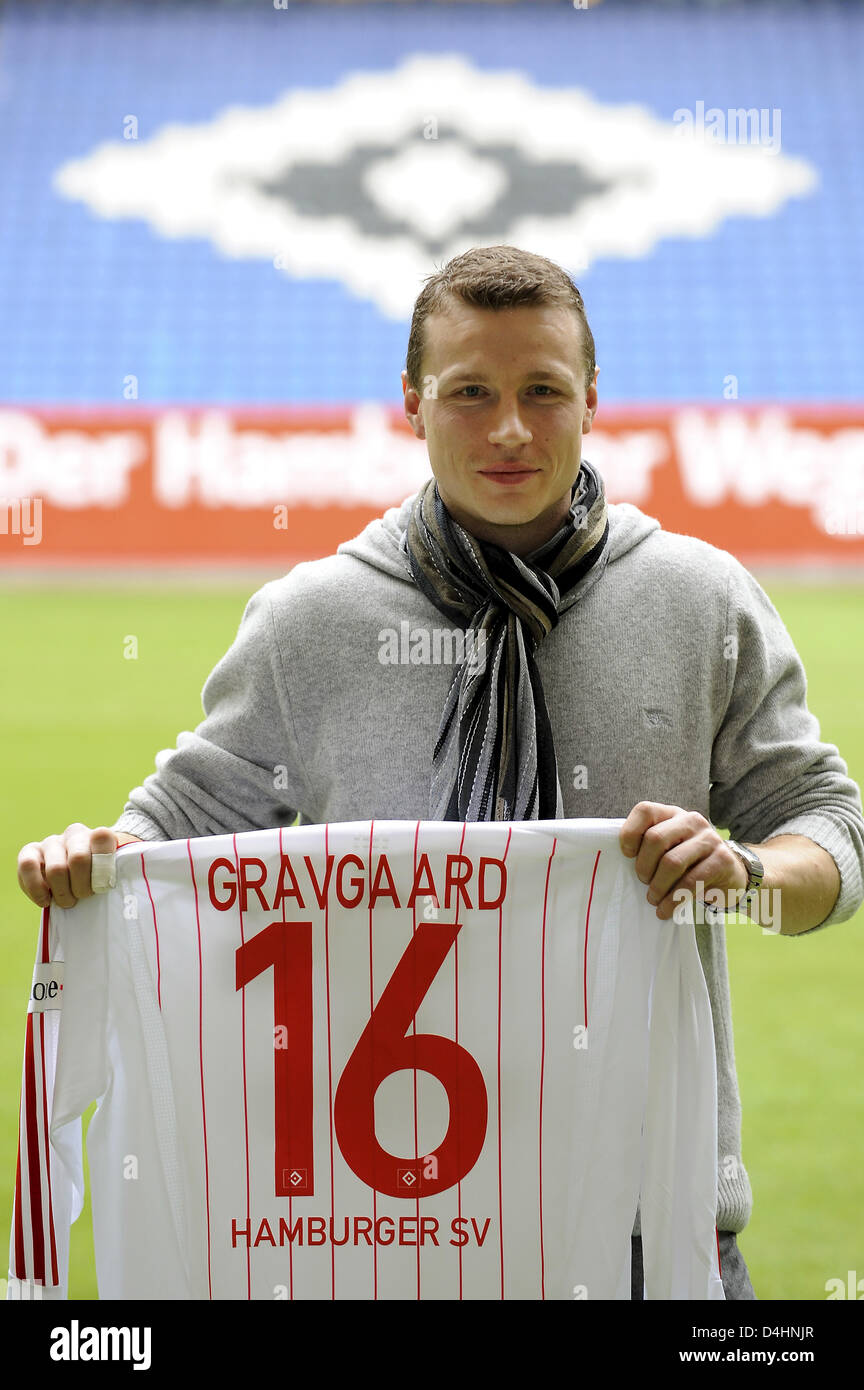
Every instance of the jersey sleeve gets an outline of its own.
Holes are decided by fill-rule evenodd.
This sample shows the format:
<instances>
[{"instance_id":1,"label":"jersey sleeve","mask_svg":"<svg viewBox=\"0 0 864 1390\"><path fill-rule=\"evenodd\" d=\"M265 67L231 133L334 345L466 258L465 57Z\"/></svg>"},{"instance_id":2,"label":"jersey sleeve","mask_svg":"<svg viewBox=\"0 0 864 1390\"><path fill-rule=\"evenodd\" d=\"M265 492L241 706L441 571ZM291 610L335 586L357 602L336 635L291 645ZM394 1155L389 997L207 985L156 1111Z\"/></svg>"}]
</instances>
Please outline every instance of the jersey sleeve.
<instances>
[{"instance_id":1,"label":"jersey sleeve","mask_svg":"<svg viewBox=\"0 0 864 1390\"><path fill-rule=\"evenodd\" d=\"M70 1228L83 1207L82 1116L87 1106L104 1092L104 968L103 933L88 931L81 942L67 936L74 929L73 912L54 907L43 910L27 1015L19 1117L19 1133L7 1292L7 1300L64 1300L67 1296ZM70 939L73 945L71 962L67 959Z\"/></svg>"},{"instance_id":2,"label":"jersey sleeve","mask_svg":"<svg viewBox=\"0 0 864 1390\"><path fill-rule=\"evenodd\" d=\"M163 750L156 756L156 771L130 793L124 811L114 828L147 839L179 840L191 837L291 825L310 800L289 700L287 673L275 626L267 584L248 603L234 643L209 676L201 696L206 719L193 732L180 732L174 749Z\"/></svg>"}]
</instances>

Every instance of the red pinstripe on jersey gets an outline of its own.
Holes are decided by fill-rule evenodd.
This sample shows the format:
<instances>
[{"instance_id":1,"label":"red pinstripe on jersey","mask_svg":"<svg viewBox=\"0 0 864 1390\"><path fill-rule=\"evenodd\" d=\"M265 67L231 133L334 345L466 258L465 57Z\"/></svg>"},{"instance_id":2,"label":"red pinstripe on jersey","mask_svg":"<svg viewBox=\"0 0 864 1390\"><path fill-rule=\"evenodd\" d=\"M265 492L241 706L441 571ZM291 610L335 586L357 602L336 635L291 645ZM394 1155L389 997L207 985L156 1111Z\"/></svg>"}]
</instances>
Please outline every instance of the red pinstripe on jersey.
<instances>
[{"instance_id":1,"label":"red pinstripe on jersey","mask_svg":"<svg viewBox=\"0 0 864 1390\"><path fill-rule=\"evenodd\" d=\"M326 1015L327 1033L328 1110L330 1175L331 1221L335 1219L334 1123L333 1116L333 1082L330 977L329 904L329 895L325 898L324 919ZM335 1300L336 1295L335 1274L335 1248L331 1243L331 1299ZM324 825L324 856L326 865L329 854L329 824ZM291 1268L293 1280L293 1241L290 1247ZM289 1202L289 1222L291 1218L291 1208ZM293 1282L291 1295L293 1298Z\"/></svg>"},{"instance_id":2,"label":"red pinstripe on jersey","mask_svg":"<svg viewBox=\"0 0 864 1390\"><path fill-rule=\"evenodd\" d=\"M41 1047L38 1033L34 1036L32 1012L27 1018L21 1123L19 1131L24 1133L26 1146L26 1166L29 1215L29 1231L32 1261L22 1277L28 1277L44 1282L45 1268L45 1239L41 1183L41 1164L43 1153L39 1132L36 1087L36 1068L41 1066ZM46 1152L43 1157L50 1165L50 1158Z\"/></svg>"},{"instance_id":3,"label":"red pinstripe on jersey","mask_svg":"<svg viewBox=\"0 0 864 1390\"><path fill-rule=\"evenodd\" d=\"M161 989L161 967L159 941L159 937L155 904L146 871L145 858L142 852L140 859L142 876L146 886L152 912L155 947L157 983L157 998L160 1010L162 1006Z\"/></svg>"},{"instance_id":4,"label":"red pinstripe on jersey","mask_svg":"<svg viewBox=\"0 0 864 1390\"><path fill-rule=\"evenodd\" d=\"M544 889L543 915L541 935L541 1036L538 1125L539 1147L539 1233L541 1284L541 1299L545 1299L545 1262L543 1220L543 1104L545 1069L546 1037L546 997L545 993L546 971L546 932L549 880L552 864L557 844L557 838L553 838L552 850L547 864Z\"/></svg>"},{"instance_id":5,"label":"red pinstripe on jersey","mask_svg":"<svg viewBox=\"0 0 864 1390\"><path fill-rule=\"evenodd\" d=\"M15 1278L41 1284L57 1284L59 1277L52 1194L52 1178L49 1133L49 1093L53 1086L53 1045L46 1046L45 1014L28 1012L19 1112L19 1133L16 1166L16 1186L13 1214L13 1255L11 1272ZM50 909L47 905L42 912L37 958L43 965L50 962Z\"/></svg>"},{"instance_id":6,"label":"red pinstripe on jersey","mask_svg":"<svg viewBox=\"0 0 864 1390\"><path fill-rule=\"evenodd\" d=\"M499 907L498 938L497 1009L497 1130L498 1176L499 1244L500 1282L501 1297L504 1298L504 1250L502 1142L502 1124L501 1120L502 1102L501 1029L502 983L503 911ZM503 858L506 861L512 835L512 825L508 830L508 835Z\"/></svg>"},{"instance_id":7,"label":"red pinstripe on jersey","mask_svg":"<svg viewBox=\"0 0 864 1390\"><path fill-rule=\"evenodd\" d=\"M454 943L454 988L455 992L454 1025L454 1041L459 1044L459 938L458 933ZM457 1155L458 1167L461 1172L461 1107L457 1107L456 1116ZM463 1300L463 1260L462 1245L458 1249L459 1285L459 1299ZM457 1185L457 1210L459 1219L462 1219L462 1184L460 1179ZM459 924L460 910L460 891L456 889L455 924ZM467 825L463 823L458 854L463 854L465 836Z\"/></svg>"},{"instance_id":8,"label":"red pinstripe on jersey","mask_svg":"<svg viewBox=\"0 0 864 1390\"><path fill-rule=\"evenodd\" d=\"M212 1251L209 1166L204 1076L203 1043L203 969L200 912L197 884L191 849L191 841L187 839L186 844L195 904L198 956L198 1012L199 1034L199 1064L204 1153L204 1164L207 1241L207 1266L209 1296L212 1300Z\"/></svg>"},{"instance_id":9,"label":"red pinstripe on jersey","mask_svg":"<svg viewBox=\"0 0 864 1390\"><path fill-rule=\"evenodd\" d=\"M370 1022L373 1016L375 1007L373 973L373 918L374 912L370 895L368 930L369 952L369 998ZM377 1301L378 1295L378 1277L377 1242L373 1241L372 1247L373 1255L373 1299ZM368 859L368 877L370 885L372 880L372 849L374 834L374 820L370 821ZM373 1230L377 1230L377 1194L376 1185L372 1186ZM374 1068L374 1035L373 1033L370 1048L370 1083ZM375 1158L373 1154L373 1175L375 1164Z\"/></svg>"},{"instance_id":10,"label":"red pinstripe on jersey","mask_svg":"<svg viewBox=\"0 0 864 1390\"><path fill-rule=\"evenodd\" d=\"M246 1040L246 991L241 989L241 1034L244 1146L246 1193L246 1220L248 1225L250 1220L251 1210L250 1164L248 1102ZM242 903L242 895L238 893L237 901L238 911L238 923L241 946L245 943ZM247 1243L246 1252L247 1280L247 1299L251 1301L251 1250ZM238 879L240 871L236 832L232 838L233 849ZM282 842L281 827L279 831L280 857ZM283 900L283 920L284 918L284 898Z\"/></svg>"},{"instance_id":11,"label":"red pinstripe on jersey","mask_svg":"<svg viewBox=\"0 0 864 1390\"><path fill-rule=\"evenodd\" d=\"M587 1031L588 1021L587 988L588 976L588 931L596 877L602 851L598 851L596 855L592 875L586 914L584 938L583 981L584 1025Z\"/></svg>"},{"instance_id":12,"label":"red pinstripe on jersey","mask_svg":"<svg viewBox=\"0 0 864 1390\"><path fill-rule=\"evenodd\" d=\"M48 1101L45 1056L45 1033L46 1023L44 1014L39 1014L39 1023L42 1085L41 1091L42 1111L42 1139L48 1159L45 1166L48 1194L48 1229L51 1257L50 1283L55 1286L59 1279L54 1221L49 1136Z\"/></svg>"},{"instance_id":13,"label":"red pinstripe on jersey","mask_svg":"<svg viewBox=\"0 0 864 1390\"><path fill-rule=\"evenodd\" d=\"M412 1037L415 1041L413 1080L413 1103L414 1147L415 1161L419 1161L418 1078L416 1064L416 1010L412 1020ZM416 1258L416 1277L417 1301L421 1299L421 1262L420 1255L421 1247L418 1239ZM416 877L418 857L418 843L421 823L418 819L415 828L413 854L413 869ZM415 899L412 911L412 939L416 936L417 926L417 907ZM413 991L415 999L417 994L417 959L415 953L414 960ZM415 1213L419 1231L420 1209L419 1184L415 1204Z\"/></svg>"}]
</instances>

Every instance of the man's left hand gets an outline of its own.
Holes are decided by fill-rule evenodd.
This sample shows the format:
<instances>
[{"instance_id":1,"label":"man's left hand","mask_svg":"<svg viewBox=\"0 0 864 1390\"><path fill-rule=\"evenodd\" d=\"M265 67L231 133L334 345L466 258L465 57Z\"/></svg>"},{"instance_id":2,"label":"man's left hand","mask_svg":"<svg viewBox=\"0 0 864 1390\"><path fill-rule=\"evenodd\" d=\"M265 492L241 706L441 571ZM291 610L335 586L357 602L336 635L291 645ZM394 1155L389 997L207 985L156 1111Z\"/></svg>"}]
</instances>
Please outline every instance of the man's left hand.
<instances>
[{"instance_id":1,"label":"man's left hand","mask_svg":"<svg viewBox=\"0 0 864 1390\"><path fill-rule=\"evenodd\" d=\"M671 919L678 903L671 897L675 890L688 890L695 898L709 889L734 890L740 895L746 887L749 876L741 859L706 818L699 813L660 803L640 802L632 809L621 828L619 839L621 850L628 857L635 857L635 867L639 879L648 886L647 900L656 907L659 919Z\"/></svg>"}]
</instances>

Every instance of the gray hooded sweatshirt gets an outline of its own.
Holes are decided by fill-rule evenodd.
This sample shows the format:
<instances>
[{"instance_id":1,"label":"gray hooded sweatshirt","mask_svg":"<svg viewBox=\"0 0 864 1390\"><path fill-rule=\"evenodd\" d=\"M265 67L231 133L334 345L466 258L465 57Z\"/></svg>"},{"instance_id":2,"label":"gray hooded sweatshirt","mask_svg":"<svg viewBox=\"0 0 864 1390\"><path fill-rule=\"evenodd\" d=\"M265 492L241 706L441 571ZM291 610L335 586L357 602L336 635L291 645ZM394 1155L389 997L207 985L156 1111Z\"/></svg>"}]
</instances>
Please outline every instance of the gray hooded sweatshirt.
<instances>
[{"instance_id":1,"label":"gray hooded sweatshirt","mask_svg":"<svg viewBox=\"0 0 864 1390\"><path fill-rule=\"evenodd\" d=\"M820 928L850 919L864 899L864 826L860 794L836 748L821 742L818 721L807 709L805 672L781 618L758 583L731 555L695 538L668 532L630 503L609 506L610 539L606 560L587 576L580 597L536 650L553 732L566 817L621 818L643 799L697 811L736 839L757 844L779 834L805 835L833 855L842 879L839 898ZM156 756L156 771L132 792L116 828L151 841L306 823L428 817L431 753L459 648L444 618L414 585L400 544L412 499L405 500L325 559L302 564L257 591L246 608L236 639L204 684L204 722ZM739 1232L749 1220L753 1198L741 1154L741 1117L734 1053L723 920L695 928L713 1012L718 1084L718 1229Z\"/></svg>"}]
</instances>

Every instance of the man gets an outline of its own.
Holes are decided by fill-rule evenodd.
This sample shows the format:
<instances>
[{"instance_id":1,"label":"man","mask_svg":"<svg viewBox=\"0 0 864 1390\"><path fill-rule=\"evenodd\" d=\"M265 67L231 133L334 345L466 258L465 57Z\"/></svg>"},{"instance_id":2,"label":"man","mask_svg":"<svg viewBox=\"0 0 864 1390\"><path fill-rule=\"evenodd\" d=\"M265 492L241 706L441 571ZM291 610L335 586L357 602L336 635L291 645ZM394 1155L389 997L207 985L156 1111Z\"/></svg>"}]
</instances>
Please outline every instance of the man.
<instances>
[{"instance_id":1,"label":"man","mask_svg":"<svg viewBox=\"0 0 864 1390\"><path fill-rule=\"evenodd\" d=\"M864 899L864 824L859 793L836 749L819 741L818 723L806 710L804 672L786 630L758 583L730 555L693 538L671 534L630 505L607 506L602 480L581 453L598 405L594 344L579 292L559 266L511 246L470 250L430 278L415 305L403 382L405 413L416 435L427 442L433 479L325 560L299 566L252 596L235 642L203 688L204 722L157 759L157 771L133 792L113 831L76 826L20 851L19 880L32 900L69 906L90 892L91 858L133 838L170 839L287 824L376 818L527 819L557 816L626 817L620 839L661 918L670 919L681 895L721 890L730 909L759 878L782 904L782 931L793 935L850 918ZM751 1193L740 1151L740 1119L723 926L695 927L715 1022L719 1109L718 1228L726 1298L755 1298L735 1237L750 1217ZM429 661L430 637L444 625L472 639L459 665ZM407 621L415 659L392 661L392 639ZM634 1234L633 1292L642 1297L639 1221ZM747 843L735 849L714 826Z\"/></svg>"}]
</instances>

